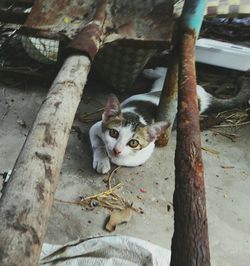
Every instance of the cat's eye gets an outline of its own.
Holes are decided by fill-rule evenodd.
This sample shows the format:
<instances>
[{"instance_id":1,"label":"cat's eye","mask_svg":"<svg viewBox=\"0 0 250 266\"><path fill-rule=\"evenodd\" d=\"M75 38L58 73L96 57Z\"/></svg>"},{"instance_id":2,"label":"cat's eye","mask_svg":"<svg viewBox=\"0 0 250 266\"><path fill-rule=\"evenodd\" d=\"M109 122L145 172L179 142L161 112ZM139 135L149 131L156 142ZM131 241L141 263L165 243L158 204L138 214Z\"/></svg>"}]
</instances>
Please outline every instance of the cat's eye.
<instances>
[{"instance_id":1,"label":"cat's eye","mask_svg":"<svg viewBox=\"0 0 250 266\"><path fill-rule=\"evenodd\" d=\"M135 139L131 139L128 143L129 146L133 148L135 148L139 145L139 141Z\"/></svg>"},{"instance_id":2,"label":"cat's eye","mask_svg":"<svg viewBox=\"0 0 250 266\"><path fill-rule=\"evenodd\" d=\"M110 129L109 131L109 135L113 138L117 139L119 135L119 132L118 131L114 129Z\"/></svg>"}]
</instances>

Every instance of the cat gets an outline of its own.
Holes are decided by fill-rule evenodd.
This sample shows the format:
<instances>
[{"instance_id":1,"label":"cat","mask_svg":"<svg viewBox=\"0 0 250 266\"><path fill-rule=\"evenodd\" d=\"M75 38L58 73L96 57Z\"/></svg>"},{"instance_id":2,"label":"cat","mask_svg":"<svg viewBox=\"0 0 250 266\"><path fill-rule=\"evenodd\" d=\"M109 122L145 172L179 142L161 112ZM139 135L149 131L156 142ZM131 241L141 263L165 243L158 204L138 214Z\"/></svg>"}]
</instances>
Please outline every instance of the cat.
<instances>
[{"instance_id":1,"label":"cat","mask_svg":"<svg viewBox=\"0 0 250 266\"><path fill-rule=\"evenodd\" d=\"M116 165L131 167L142 165L150 158L154 150L156 139L166 130L169 125L165 122L155 122L154 120L159 100L160 95L166 75L166 68L157 68L144 70L144 75L155 80L152 87L151 91L147 93L131 96L121 103L119 101L115 95L111 95L108 99L102 115L102 120L94 124L89 131L90 140L93 152L93 167L98 173L105 174L111 169L111 162ZM237 96L229 100L217 99L203 89L201 86L197 85L197 94L200 113L207 111L211 107L216 109L221 107L230 108L235 106L245 98L244 92L240 92Z\"/></svg>"}]
</instances>

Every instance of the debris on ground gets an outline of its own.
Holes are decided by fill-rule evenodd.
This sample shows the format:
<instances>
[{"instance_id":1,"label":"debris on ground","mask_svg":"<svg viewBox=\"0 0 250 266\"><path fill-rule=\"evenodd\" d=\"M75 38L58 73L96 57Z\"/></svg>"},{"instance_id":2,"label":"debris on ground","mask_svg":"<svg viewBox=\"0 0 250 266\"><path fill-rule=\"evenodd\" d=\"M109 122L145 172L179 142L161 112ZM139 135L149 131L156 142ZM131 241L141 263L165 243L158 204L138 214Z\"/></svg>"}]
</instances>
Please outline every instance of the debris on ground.
<instances>
[{"instance_id":1,"label":"debris on ground","mask_svg":"<svg viewBox=\"0 0 250 266\"><path fill-rule=\"evenodd\" d=\"M221 168L226 169L232 169L236 167L232 166L229 166L221 165Z\"/></svg>"},{"instance_id":2,"label":"debris on ground","mask_svg":"<svg viewBox=\"0 0 250 266\"><path fill-rule=\"evenodd\" d=\"M111 172L109 175L103 178L103 182L108 183L108 188L111 189L112 185L111 186L112 179L115 173L117 173L117 171L122 167L120 166L117 167L112 171Z\"/></svg>"},{"instance_id":3,"label":"debris on ground","mask_svg":"<svg viewBox=\"0 0 250 266\"><path fill-rule=\"evenodd\" d=\"M12 170L10 170L7 172L0 173L0 176L2 176L2 180L0 180L0 197L1 199L1 194L2 188L6 185L9 180L11 176Z\"/></svg>"},{"instance_id":4,"label":"debris on ground","mask_svg":"<svg viewBox=\"0 0 250 266\"><path fill-rule=\"evenodd\" d=\"M108 190L99 193L91 196L86 197L82 197L79 202L80 205L84 206L89 209L93 209L93 205L102 207L109 209L110 211L117 210L123 210L129 208L134 211L140 213L141 213L141 210L133 207L133 204L128 202L127 200L120 196L117 192L124 185L121 182L112 187L112 179L114 175L120 167L121 166L119 166L112 171L104 181L108 182Z\"/></svg>"},{"instance_id":5,"label":"debris on ground","mask_svg":"<svg viewBox=\"0 0 250 266\"><path fill-rule=\"evenodd\" d=\"M233 142L235 142L237 137L239 137L239 134L226 132L228 127L229 128L236 128L236 129L240 127L250 123L250 107L243 109L235 109L229 110L219 113L216 115L205 116L203 115L200 116L200 126L202 130L206 130L208 129L214 133L214 135L220 135L229 139ZM202 147L202 149L208 152L216 154L220 154L218 152L206 147Z\"/></svg>"},{"instance_id":6,"label":"debris on ground","mask_svg":"<svg viewBox=\"0 0 250 266\"><path fill-rule=\"evenodd\" d=\"M139 195L135 196L140 200L143 200L143 197Z\"/></svg>"},{"instance_id":7,"label":"debris on ground","mask_svg":"<svg viewBox=\"0 0 250 266\"><path fill-rule=\"evenodd\" d=\"M17 124L21 126L22 128L26 128L27 126L24 120L22 119L18 119L17 122Z\"/></svg>"},{"instance_id":8,"label":"debris on ground","mask_svg":"<svg viewBox=\"0 0 250 266\"><path fill-rule=\"evenodd\" d=\"M248 124L250 123L250 108L245 108L247 109L237 109L229 110L222 112L217 115L217 118L222 120L223 122L223 124L214 126L215 127L237 127Z\"/></svg>"},{"instance_id":9,"label":"debris on ground","mask_svg":"<svg viewBox=\"0 0 250 266\"><path fill-rule=\"evenodd\" d=\"M219 113L216 115L211 115L207 116L203 115L200 116L200 124L201 130L204 130L212 128L234 127L237 127L248 124L250 123L250 108L245 108L247 109L235 109L229 110Z\"/></svg>"},{"instance_id":10,"label":"debris on ground","mask_svg":"<svg viewBox=\"0 0 250 266\"><path fill-rule=\"evenodd\" d=\"M229 133L222 131L214 129L209 129L216 135L220 135L226 137L232 141L233 142L235 142L235 139L240 136L238 134L230 133Z\"/></svg>"},{"instance_id":11,"label":"debris on ground","mask_svg":"<svg viewBox=\"0 0 250 266\"><path fill-rule=\"evenodd\" d=\"M6 99L5 87L4 89L3 87L2 92L2 98L5 99L5 108L6 106L5 110L6 109L2 115L1 120L5 120L4 119L7 115L10 109L10 105Z\"/></svg>"},{"instance_id":12,"label":"debris on ground","mask_svg":"<svg viewBox=\"0 0 250 266\"><path fill-rule=\"evenodd\" d=\"M108 182L108 190L89 196L85 197L80 197L80 201L72 202L55 199L59 202L66 203L75 204L83 206L88 210L92 210L98 207L102 207L107 209L111 212L110 219L107 225L106 224L106 229L111 232L115 230L116 225L125 222L129 222L132 212L136 212L142 214L143 214L143 208L137 208L133 207L133 203L130 203L125 199L118 194L117 191L122 188L123 184L121 182L112 187L112 178L117 171L120 167L120 166L111 171L111 172L104 181Z\"/></svg>"},{"instance_id":13,"label":"debris on ground","mask_svg":"<svg viewBox=\"0 0 250 266\"><path fill-rule=\"evenodd\" d=\"M208 115L200 115L200 126L201 130L205 130L209 129L214 126L219 125L223 122L222 118L220 118L215 115L211 115L207 116Z\"/></svg>"},{"instance_id":14,"label":"debris on ground","mask_svg":"<svg viewBox=\"0 0 250 266\"><path fill-rule=\"evenodd\" d=\"M130 208L126 208L122 210L116 210L112 212L109 218L109 220L105 227L107 231L112 232L116 229L116 226L123 223L129 222L132 216L132 209Z\"/></svg>"},{"instance_id":15,"label":"debris on ground","mask_svg":"<svg viewBox=\"0 0 250 266\"><path fill-rule=\"evenodd\" d=\"M218 155L220 153L218 151L208 147L202 147L201 149L212 154Z\"/></svg>"}]
</instances>

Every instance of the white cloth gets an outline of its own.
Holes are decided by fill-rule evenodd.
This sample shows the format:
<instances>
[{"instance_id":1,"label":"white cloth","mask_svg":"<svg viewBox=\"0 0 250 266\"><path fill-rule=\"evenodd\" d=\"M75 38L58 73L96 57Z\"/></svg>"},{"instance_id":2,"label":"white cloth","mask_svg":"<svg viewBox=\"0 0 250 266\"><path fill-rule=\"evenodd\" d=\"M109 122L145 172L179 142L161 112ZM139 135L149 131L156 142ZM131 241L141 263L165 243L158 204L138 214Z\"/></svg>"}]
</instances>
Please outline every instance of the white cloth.
<instances>
[{"instance_id":1,"label":"white cloth","mask_svg":"<svg viewBox=\"0 0 250 266\"><path fill-rule=\"evenodd\" d=\"M170 265L170 251L146 241L131 237L119 235L113 236L100 236L83 239L65 244L66 245L56 245L44 244L41 253L39 265L76 266L118 266L136 266L140 265L153 266L166 266Z\"/></svg>"}]
</instances>

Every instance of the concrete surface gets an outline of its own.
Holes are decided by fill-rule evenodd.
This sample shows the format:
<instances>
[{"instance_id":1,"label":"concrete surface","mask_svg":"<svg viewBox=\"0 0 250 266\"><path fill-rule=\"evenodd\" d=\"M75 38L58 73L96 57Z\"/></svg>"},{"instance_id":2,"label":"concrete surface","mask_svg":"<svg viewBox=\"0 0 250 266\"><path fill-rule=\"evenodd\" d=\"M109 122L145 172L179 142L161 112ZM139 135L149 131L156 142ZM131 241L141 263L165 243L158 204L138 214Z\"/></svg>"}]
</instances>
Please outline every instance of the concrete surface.
<instances>
[{"instance_id":1,"label":"concrete surface","mask_svg":"<svg viewBox=\"0 0 250 266\"><path fill-rule=\"evenodd\" d=\"M235 265L248 266L250 261L250 213L249 209L250 195L249 191L250 183L250 159L249 150L250 142L249 133L250 125L230 130L240 135L235 142L209 131L202 132L202 146L217 150L219 154L203 151L205 170L211 260L211 264L220 266ZM124 184L121 195L134 204L135 207L140 207L144 210L144 214L134 214L130 222L117 227L115 234L124 234L141 238L170 249L173 230L173 209L171 204L174 186L174 165L175 133L174 131L168 147L156 149L152 157L145 165L135 168L120 168L114 178L115 184L121 180ZM75 201L81 196L91 195L97 192L106 190L102 175L95 173L92 169L92 155L86 133L91 123L84 124L76 120L74 124L80 127L84 136L80 140L76 133L71 133L61 173L60 182L58 186L46 236L46 242L53 243L63 243L81 237L85 237L100 234L109 234L102 229L109 214L108 210L100 208L90 211L83 207L67 203L63 203L56 200ZM41 103L45 96L47 91L45 86L30 84L16 84L14 80L8 86L0 82L0 173L12 168L23 144ZM101 85L97 83L86 89L78 112L92 112L103 106L106 100L108 92L93 89L101 89ZM26 127L21 125L24 120ZM170 205L170 211L166 206ZM144 193L139 190L144 189Z\"/></svg>"}]
</instances>

